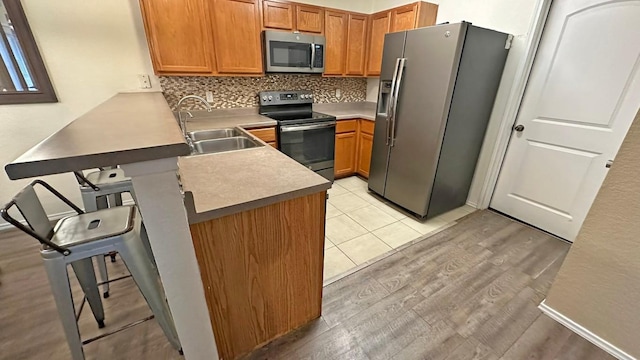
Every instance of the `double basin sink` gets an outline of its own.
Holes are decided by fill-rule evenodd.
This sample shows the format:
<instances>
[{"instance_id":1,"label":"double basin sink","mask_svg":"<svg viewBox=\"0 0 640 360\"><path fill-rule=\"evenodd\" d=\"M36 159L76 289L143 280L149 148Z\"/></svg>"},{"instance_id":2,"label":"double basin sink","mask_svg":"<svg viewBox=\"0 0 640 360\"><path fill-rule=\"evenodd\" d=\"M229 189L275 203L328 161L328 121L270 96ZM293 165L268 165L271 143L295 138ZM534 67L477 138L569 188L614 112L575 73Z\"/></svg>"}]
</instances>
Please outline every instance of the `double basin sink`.
<instances>
[{"instance_id":1,"label":"double basin sink","mask_svg":"<svg viewBox=\"0 0 640 360\"><path fill-rule=\"evenodd\" d=\"M264 146L264 145L246 135L241 131L235 128L226 128L224 129L206 130L189 132L188 136L191 140L193 144L193 154L204 154L233 151Z\"/></svg>"}]
</instances>

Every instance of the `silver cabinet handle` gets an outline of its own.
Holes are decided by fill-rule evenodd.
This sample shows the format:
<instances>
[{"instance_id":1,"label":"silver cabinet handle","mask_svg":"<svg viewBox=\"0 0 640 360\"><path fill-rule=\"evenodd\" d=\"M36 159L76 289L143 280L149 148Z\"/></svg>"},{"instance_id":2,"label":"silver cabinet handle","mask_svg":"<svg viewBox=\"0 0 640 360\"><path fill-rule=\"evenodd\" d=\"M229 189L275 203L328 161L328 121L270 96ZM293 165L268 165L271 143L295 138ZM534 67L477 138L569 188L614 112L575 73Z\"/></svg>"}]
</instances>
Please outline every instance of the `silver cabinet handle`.
<instances>
[{"instance_id":1,"label":"silver cabinet handle","mask_svg":"<svg viewBox=\"0 0 640 360\"><path fill-rule=\"evenodd\" d=\"M391 125L391 134L390 138L391 143L390 146L392 147L395 145L396 119L397 104L398 98L403 76L405 65L407 59L403 57L400 61L399 65L397 82L395 90L395 94L393 98L394 103L393 108L393 121Z\"/></svg>"},{"instance_id":2,"label":"silver cabinet handle","mask_svg":"<svg viewBox=\"0 0 640 360\"><path fill-rule=\"evenodd\" d=\"M332 122L325 122L318 124L307 125L291 126L282 126L280 129L281 132L290 132L317 129L335 127L336 123L335 121L330 121Z\"/></svg>"}]
</instances>

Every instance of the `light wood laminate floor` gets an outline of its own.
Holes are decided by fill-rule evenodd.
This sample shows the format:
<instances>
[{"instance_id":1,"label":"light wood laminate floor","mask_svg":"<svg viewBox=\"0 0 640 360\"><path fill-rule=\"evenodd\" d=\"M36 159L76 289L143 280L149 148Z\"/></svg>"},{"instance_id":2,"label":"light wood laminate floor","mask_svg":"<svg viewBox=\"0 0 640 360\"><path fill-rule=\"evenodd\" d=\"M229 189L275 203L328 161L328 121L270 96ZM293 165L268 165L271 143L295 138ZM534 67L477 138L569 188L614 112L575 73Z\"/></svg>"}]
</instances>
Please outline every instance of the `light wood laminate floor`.
<instances>
[{"instance_id":1,"label":"light wood laminate floor","mask_svg":"<svg viewBox=\"0 0 640 360\"><path fill-rule=\"evenodd\" d=\"M327 286L323 296L323 316L309 325L266 346L250 355L254 359L579 359L612 359L602 351L541 314L536 306L544 297L568 249L568 245L545 234L488 211L481 211L462 219L460 223L416 244L409 246L374 264ZM35 241L15 230L0 232L0 359L69 359L69 353ZM87 345L84 350L88 359L182 359L171 347L156 322L150 321ZM111 298L105 300L106 332L151 313L130 278L112 284ZM101 333L86 306L79 322L84 339ZM127 273L120 258L115 264L107 263L114 278ZM80 290L72 278L75 299L80 299Z\"/></svg>"}]
</instances>

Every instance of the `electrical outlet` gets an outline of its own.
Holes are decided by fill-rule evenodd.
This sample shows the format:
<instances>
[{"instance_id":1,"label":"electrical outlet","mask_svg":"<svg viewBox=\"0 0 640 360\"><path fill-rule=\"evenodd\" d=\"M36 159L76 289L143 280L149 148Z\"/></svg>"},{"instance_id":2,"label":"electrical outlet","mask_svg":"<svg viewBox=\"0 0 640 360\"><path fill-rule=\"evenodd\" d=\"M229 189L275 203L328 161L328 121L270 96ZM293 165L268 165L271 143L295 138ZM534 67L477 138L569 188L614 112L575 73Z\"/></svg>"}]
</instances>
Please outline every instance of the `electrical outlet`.
<instances>
[{"instance_id":1,"label":"electrical outlet","mask_svg":"<svg viewBox=\"0 0 640 360\"><path fill-rule=\"evenodd\" d=\"M335 89L335 97L339 99L340 97L341 99L341 89Z\"/></svg>"},{"instance_id":2,"label":"electrical outlet","mask_svg":"<svg viewBox=\"0 0 640 360\"><path fill-rule=\"evenodd\" d=\"M139 84L141 89L147 89L151 88L150 76L147 74L142 74L138 75Z\"/></svg>"},{"instance_id":3,"label":"electrical outlet","mask_svg":"<svg viewBox=\"0 0 640 360\"><path fill-rule=\"evenodd\" d=\"M206 91L206 101L210 103L214 101L212 91Z\"/></svg>"}]
</instances>

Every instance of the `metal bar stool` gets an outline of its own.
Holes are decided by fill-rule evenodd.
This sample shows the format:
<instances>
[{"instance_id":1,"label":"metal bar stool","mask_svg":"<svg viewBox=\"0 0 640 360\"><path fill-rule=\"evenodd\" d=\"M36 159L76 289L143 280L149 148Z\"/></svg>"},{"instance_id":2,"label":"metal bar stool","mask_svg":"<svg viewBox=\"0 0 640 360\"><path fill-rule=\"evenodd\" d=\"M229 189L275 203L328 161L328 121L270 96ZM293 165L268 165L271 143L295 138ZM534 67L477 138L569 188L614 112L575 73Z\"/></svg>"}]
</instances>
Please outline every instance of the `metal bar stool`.
<instances>
[{"instance_id":1,"label":"metal bar stool","mask_svg":"<svg viewBox=\"0 0 640 360\"><path fill-rule=\"evenodd\" d=\"M171 344L177 349L181 349L180 344L157 270L140 237L141 227L140 216L135 206L120 206L89 213L83 211L44 181L35 180L14 197L0 212L3 219L38 240L43 245L40 251L73 359L84 359L83 345L105 336L101 335L96 338L81 341L67 270L68 264L72 266L95 318L100 327L104 327L104 313L91 258L114 251L118 252ZM77 212L77 214L63 218L53 228L34 189L35 184L42 186ZM9 210L15 206L29 225L24 225L9 215ZM134 324L130 324L113 332L125 329Z\"/></svg>"},{"instance_id":2,"label":"metal bar stool","mask_svg":"<svg viewBox=\"0 0 640 360\"><path fill-rule=\"evenodd\" d=\"M85 177L82 172L73 172L79 184L85 212L91 212L116 206L122 206L122 193L129 193L135 201L135 195L131 179L125 176L123 170L116 168L91 172ZM97 262L103 289L103 298L109 298L109 280L105 257L98 257ZM115 262L115 252L109 254L111 262ZM144 244L149 244L146 240Z\"/></svg>"}]
</instances>

